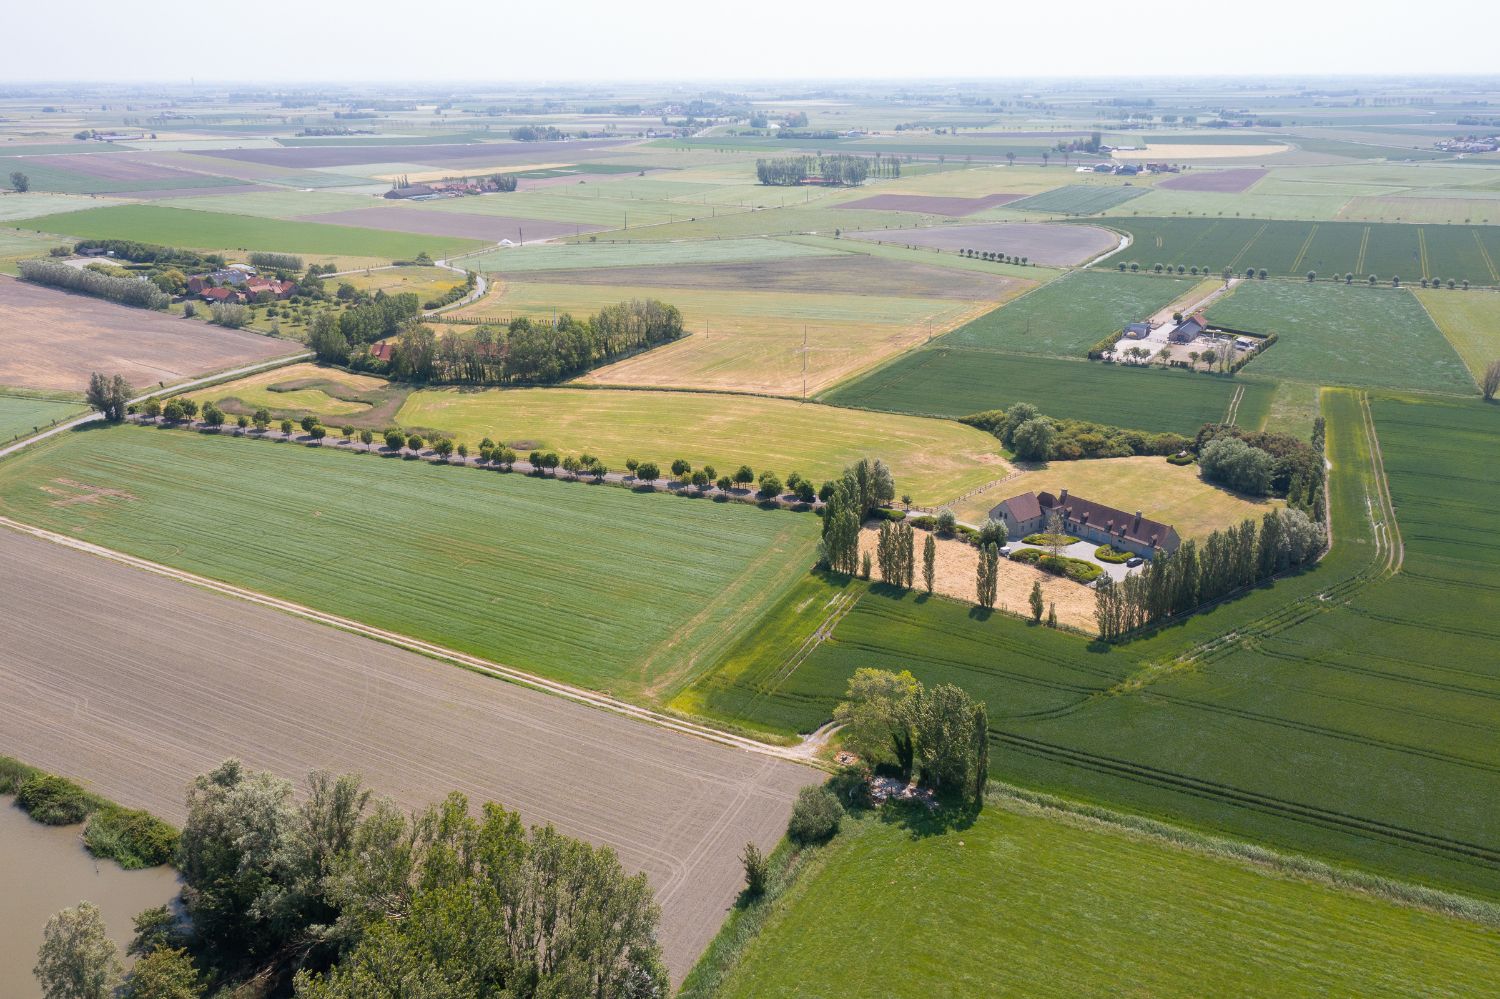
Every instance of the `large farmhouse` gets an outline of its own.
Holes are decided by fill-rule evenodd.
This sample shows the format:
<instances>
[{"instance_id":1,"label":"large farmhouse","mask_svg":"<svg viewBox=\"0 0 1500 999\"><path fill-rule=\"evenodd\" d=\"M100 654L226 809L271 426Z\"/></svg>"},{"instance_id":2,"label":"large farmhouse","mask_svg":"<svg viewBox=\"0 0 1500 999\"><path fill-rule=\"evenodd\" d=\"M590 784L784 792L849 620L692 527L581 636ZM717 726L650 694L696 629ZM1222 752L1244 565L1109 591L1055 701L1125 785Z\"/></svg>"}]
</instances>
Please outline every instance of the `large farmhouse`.
<instances>
[{"instance_id":1,"label":"large farmhouse","mask_svg":"<svg viewBox=\"0 0 1500 999\"><path fill-rule=\"evenodd\" d=\"M1174 528L1146 518L1138 511L1133 515L1095 502L1070 496L1066 488L1058 496L1046 491L1039 494L1027 492L1003 501L991 510L990 517L1005 523L1009 537L1018 538L1045 530L1050 515L1055 509L1061 516L1064 529L1069 535L1098 544L1106 544L1144 556L1151 556L1157 548L1170 554L1179 548L1181 541Z\"/></svg>"}]
</instances>

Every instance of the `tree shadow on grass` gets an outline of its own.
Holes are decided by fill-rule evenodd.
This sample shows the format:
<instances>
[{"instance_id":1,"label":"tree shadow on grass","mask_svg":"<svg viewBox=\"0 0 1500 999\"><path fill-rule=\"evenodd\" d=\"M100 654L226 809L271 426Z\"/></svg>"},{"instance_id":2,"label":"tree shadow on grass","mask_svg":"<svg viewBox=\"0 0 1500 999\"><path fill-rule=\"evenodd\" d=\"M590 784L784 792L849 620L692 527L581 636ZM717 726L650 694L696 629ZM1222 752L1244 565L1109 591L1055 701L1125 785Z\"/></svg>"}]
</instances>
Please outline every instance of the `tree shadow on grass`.
<instances>
[{"instance_id":1,"label":"tree shadow on grass","mask_svg":"<svg viewBox=\"0 0 1500 999\"><path fill-rule=\"evenodd\" d=\"M879 808L879 818L883 823L900 826L908 832L913 839L922 839L968 829L978 817L980 809L977 803L955 797L939 796L936 808L929 808L926 804L915 801L888 801Z\"/></svg>"}]
</instances>

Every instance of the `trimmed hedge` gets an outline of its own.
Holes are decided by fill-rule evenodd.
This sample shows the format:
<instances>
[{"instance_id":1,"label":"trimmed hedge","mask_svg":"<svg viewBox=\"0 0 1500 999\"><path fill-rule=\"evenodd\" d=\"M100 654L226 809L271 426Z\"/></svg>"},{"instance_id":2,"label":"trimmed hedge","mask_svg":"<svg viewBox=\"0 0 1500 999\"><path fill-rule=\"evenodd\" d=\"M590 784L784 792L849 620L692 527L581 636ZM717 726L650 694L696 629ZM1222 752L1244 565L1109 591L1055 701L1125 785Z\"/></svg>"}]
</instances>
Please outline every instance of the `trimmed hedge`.
<instances>
[{"instance_id":1,"label":"trimmed hedge","mask_svg":"<svg viewBox=\"0 0 1500 999\"><path fill-rule=\"evenodd\" d=\"M905 511L887 508L877 508L871 513L871 517L885 521L898 522L903 521L906 517Z\"/></svg>"},{"instance_id":2,"label":"trimmed hedge","mask_svg":"<svg viewBox=\"0 0 1500 999\"><path fill-rule=\"evenodd\" d=\"M1175 454L1167 457L1168 463L1178 466L1184 466L1192 464L1197 460L1195 455L1190 454Z\"/></svg>"},{"instance_id":3,"label":"trimmed hedge","mask_svg":"<svg viewBox=\"0 0 1500 999\"><path fill-rule=\"evenodd\" d=\"M1044 555L1037 560L1037 566L1043 570L1056 575L1061 575L1075 582L1086 584L1098 579L1103 575L1103 568L1090 562L1063 556Z\"/></svg>"},{"instance_id":4,"label":"trimmed hedge","mask_svg":"<svg viewBox=\"0 0 1500 999\"><path fill-rule=\"evenodd\" d=\"M910 518L910 524L915 528L930 531L935 531L937 524L936 517L931 515L919 515L914 517Z\"/></svg>"},{"instance_id":5,"label":"trimmed hedge","mask_svg":"<svg viewBox=\"0 0 1500 999\"><path fill-rule=\"evenodd\" d=\"M1024 548L1013 551L1010 556L1011 560L1028 564L1035 565L1044 553L1040 549L1030 548Z\"/></svg>"},{"instance_id":6,"label":"trimmed hedge","mask_svg":"<svg viewBox=\"0 0 1500 999\"><path fill-rule=\"evenodd\" d=\"M1133 553L1116 549L1111 545L1107 544L1099 547L1095 550L1095 557L1101 561L1113 564L1122 564L1132 557Z\"/></svg>"},{"instance_id":7,"label":"trimmed hedge","mask_svg":"<svg viewBox=\"0 0 1500 999\"><path fill-rule=\"evenodd\" d=\"M1035 533L1025 537L1023 540L1025 544L1042 545L1051 545L1054 540L1054 536L1044 533ZM1070 545L1080 540L1071 536L1063 535L1058 536L1061 545Z\"/></svg>"}]
</instances>

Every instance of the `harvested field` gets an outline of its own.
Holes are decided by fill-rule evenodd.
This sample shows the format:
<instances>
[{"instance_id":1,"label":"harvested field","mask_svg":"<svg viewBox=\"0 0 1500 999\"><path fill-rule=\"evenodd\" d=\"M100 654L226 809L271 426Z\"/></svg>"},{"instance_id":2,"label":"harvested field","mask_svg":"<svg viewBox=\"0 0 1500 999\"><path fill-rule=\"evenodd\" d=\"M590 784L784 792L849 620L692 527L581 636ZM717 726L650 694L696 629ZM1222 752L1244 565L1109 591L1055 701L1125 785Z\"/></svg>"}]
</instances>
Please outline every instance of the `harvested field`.
<instances>
[{"instance_id":1,"label":"harvested field","mask_svg":"<svg viewBox=\"0 0 1500 999\"><path fill-rule=\"evenodd\" d=\"M841 249L811 247L773 238L747 238L655 243L596 243L554 244L522 248L505 248L463 259L464 267L509 275L525 271L587 269L691 264L696 265L733 262L756 262L785 259L803 259L841 253Z\"/></svg>"},{"instance_id":2,"label":"harvested field","mask_svg":"<svg viewBox=\"0 0 1500 999\"><path fill-rule=\"evenodd\" d=\"M962 301L882 295L878 286L813 293L740 290L728 293L712 288L662 288L658 286L546 283L508 279L480 301L453 314L457 318L503 323L517 315L550 320L554 310L583 315L627 299L653 297L664 299L680 309L690 336L585 374L579 381L610 385L739 390L778 395L801 395L804 383L814 393L885 358L910 348L992 309L997 300ZM1004 289L1008 298L1029 286L1013 279Z\"/></svg>"},{"instance_id":3,"label":"harvested field","mask_svg":"<svg viewBox=\"0 0 1500 999\"><path fill-rule=\"evenodd\" d=\"M292 353L301 348L293 343L112 303L0 277L0 384L38 389L83 391L94 370L121 374L136 387L166 383Z\"/></svg>"},{"instance_id":4,"label":"harvested field","mask_svg":"<svg viewBox=\"0 0 1500 999\"><path fill-rule=\"evenodd\" d=\"M128 193L207 188L217 190L239 184L235 179L185 170L130 154L106 156L80 154L16 159L11 162L28 175L34 190L76 194Z\"/></svg>"},{"instance_id":5,"label":"harvested field","mask_svg":"<svg viewBox=\"0 0 1500 999\"><path fill-rule=\"evenodd\" d=\"M1072 494L1128 511L1141 510L1149 517L1176 528L1182 538L1203 538L1215 530L1234 525L1247 518L1259 519L1265 512L1284 506L1282 500L1246 497L1203 481L1196 465L1174 466L1158 455L1054 462L1028 469L1003 482L952 505L959 520L980 525L998 502L1024 492L1057 491L1066 488Z\"/></svg>"},{"instance_id":6,"label":"harvested field","mask_svg":"<svg viewBox=\"0 0 1500 999\"><path fill-rule=\"evenodd\" d=\"M1184 191L1226 193L1239 193L1248 189L1269 172L1265 169L1245 168L1230 168L1232 169L1195 171L1160 182L1157 186L1161 188Z\"/></svg>"},{"instance_id":7,"label":"harvested field","mask_svg":"<svg viewBox=\"0 0 1500 999\"><path fill-rule=\"evenodd\" d=\"M420 208L391 206L358 209L302 217L302 221L369 228L428 235L480 239L497 243L504 238L519 243L526 239L536 241L602 230L602 226L574 223L520 219L506 216L426 211Z\"/></svg>"},{"instance_id":8,"label":"harvested field","mask_svg":"<svg viewBox=\"0 0 1500 999\"><path fill-rule=\"evenodd\" d=\"M385 163L416 159L422 163L496 162L508 159L575 158L579 152L614 148L623 145L628 140L588 139L551 142L510 142L412 146L408 145L314 146L263 149L205 150L200 155L278 167L292 170Z\"/></svg>"},{"instance_id":9,"label":"harvested field","mask_svg":"<svg viewBox=\"0 0 1500 999\"><path fill-rule=\"evenodd\" d=\"M1030 262L1044 265L1069 266L1083 263L1117 246L1120 237L1104 229L1087 226L1058 226L1041 223L995 223L931 228L892 230L875 230L845 233L848 237L956 251L964 248L1027 257Z\"/></svg>"},{"instance_id":10,"label":"harvested field","mask_svg":"<svg viewBox=\"0 0 1500 999\"><path fill-rule=\"evenodd\" d=\"M0 701L7 705L0 750L46 769L83 779L92 790L181 824L188 781L231 755L299 781L313 768L360 772L375 790L415 809L459 789L474 803L497 800L533 823L551 822L565 833L615 848L628 868L647 872L663 907L662 939L669 967L678 981L716 930L742 882L737 853L747 839L768 850L781 835L797 788L819 778L815 771L686 736L463 670L425 657L11 531L0 529L0 599L9 610L0 623Z\"/></svg>"},{"instance_id":11,"label":"harvested field","mask_svg":"<svg viewBox=\"0 0 1500 999\"><path fill-rule=\"evenodd\" d=\"M1025 196L1020 194L992 194L977 198L900 194L882 194L834 206L841 209L859 209L901 211L961 217L1019 200Z\"/></svg>"},{"instance_id":12,"label":"harvested field","mask_svg":"<svg viewBox=\"0 0 1500 999\"><path fill-rule=\"evenodd\" d=\"M1040 582L1045 601L1056 606L1059 623L1082 630L1091 630L1097 627L1094 618L1096 601L1092 588L1051 574L1029 565L1001 557L998 566L996 610L1029 617L1029 597L1033 583ZM936 542L934 589L936 593L975 605L978 601L976 581L978 552L973 546L957 540L938 538ZM878 537L878 525L866 525L860 536L860 552L875 560ZM927 533L918 530L916 540L919 561ZM922 586L920 566L917 571L916 586Z\"/></svg>"},{"instance_id":13,"label":"harvested field","mask_svg":"<svg viewBox=\"0 0 1500 999\"><path fill-rule=\"evenodd\" d=\"M1014 278L908 263L859 254L845 254L814 259L788 259L759 262L557 270L507 276L508 281L538 281L552 284L633 285L667 288L776 292L874 294L912 298L999 301L1017 286Z\"/></svg>"},{"instance_id":14,"label":"harvested field","mask_svg":"<svg viewBox=\"0 0 1500 999\"><path fill-rule=\"evenodd\" d=\"M564 454L590 452L618 471L630 457L656 461L663 470L679 457L698 467L711 463L722 475L746 463L757 472L771 470L784 478L795 470L820 485L863 456L881 457L891 468L899 489L925 504L966 492L1008 472L995 439L982 431L947 421L858 412L777 399L678 392L620 391L549 388L470 391L447 389L424 390L409 395L394 421L405 428L442 430L473 445L486 436L498 441L524 442Z\"/></svg>"},{"instance_id":15,"label":"harvested field","mask_svg":"<svg viewBox=\"0 0 1500 999\"><path fill-rule=\"evenodd\" d=\"M340 426L347 419L360 426L379 430L394 423L396 415L412 389L408 386L395 386L381 378L347 372L310 363L300 363L255 374L230 382L189 393L198 402L213 401L231 415L252 415L257 409L266 408L276 420L288 418L298 421L305 415L314 415L330 426Z\"/></svg>"}]
</instances>

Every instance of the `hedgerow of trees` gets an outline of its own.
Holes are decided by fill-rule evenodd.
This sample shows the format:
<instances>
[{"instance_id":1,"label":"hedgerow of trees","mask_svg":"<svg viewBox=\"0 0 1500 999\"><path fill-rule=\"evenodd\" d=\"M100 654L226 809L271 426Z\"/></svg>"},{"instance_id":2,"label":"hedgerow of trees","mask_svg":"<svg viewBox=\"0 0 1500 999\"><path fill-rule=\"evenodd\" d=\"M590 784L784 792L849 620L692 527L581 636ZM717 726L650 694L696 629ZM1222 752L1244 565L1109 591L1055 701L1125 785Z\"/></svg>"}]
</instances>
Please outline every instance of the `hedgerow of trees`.
<instances>
[{"instance_id":1,"label":"hedgerow of trees","mask_svg":"<svg viewBox=\"0 0 1500 999\"><path fill-rule=\"evenodd\" d=\"M815 177L822 184L834 186L860 186L869 178L900 178L900 161L894 157L863 157L846 154L785 157L756 160L757 182L769 186L798 186Z\"/></svg>"},{"instance_id":2,"label":"hedgerow of trees","mask_svg":"<svg viewBox=\"0 0 1500 999\"><path fill-rule=\"evenodd\" d=\"M833 571L852 576L859 570L859 535L862 523L874 510L894 499L896 492L893 477L882 461L865 458L845 470L826 498L820 545L820 562Z\"/></svg>"},{"instance_id":3,"label":"hedgerow of trees","mask_svg":"<svg viewBox=\"0 0 1500 999\"><path fill-rule=\"evenodd\" d=\"M985 411L962 418L962 422L994 434L1005 446L1024 460L1067 460L1144 455L1170 455L1194 447L1193 439L1172 433L1153 433L1078 420L1044 416L1030 403L1017 403L1007 409ZM1045 421L1051 433L1038 427L1031 428L1024 434L1018 434L1023 424L1038 419ZM1017 436L1026 455L1017 450Z\"/></svg>"},{"instance_id":4,"label":"hedgerow of trees","mask_svg":"<svg viewBox=\"0 0 1500 999\"><path fill-rule=\"evenodd\" d=\"M1265 514L1258 529L1254 520L1246 519L1237 526L1211 533L1200 550L1193 539L1184 542L1176 553L1157 552L1144 570L1115 583L1107 574L1096 583L1096 620L1101 638L1111 641L1152 623L1187 612L1315 558L1326 545L1326 530L1300 510L1290 508Z\"/></svg>"},{"instance_id":5,"label":"hedgerow of trees","mask_svg":"<svg viewBox=\"0 0 1500 999\"><path fill-rule=\"evenodd\" d=\"M75 268L56 261L40 259L19 261L18 270L23 279L31 282L94 296L121 304L148 309L165 309L170 302L169 296L148 280L132 277L118 277L102 274L95 271Z\"/></svg>"},{"instance_id":6,"label":"hedgerow of trees","mask_svg":"<svg viewBox=\"0 0 1500 999\"><path fill-rule=\"evenodd\" d=\"M290 272L301 271L303 264L302 257L293 254L266 252L251 252L249 256L249 262L256 267L270 270Z\"/></svg>"}]
</instances>

